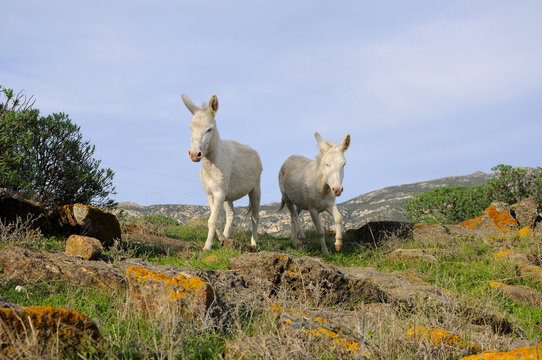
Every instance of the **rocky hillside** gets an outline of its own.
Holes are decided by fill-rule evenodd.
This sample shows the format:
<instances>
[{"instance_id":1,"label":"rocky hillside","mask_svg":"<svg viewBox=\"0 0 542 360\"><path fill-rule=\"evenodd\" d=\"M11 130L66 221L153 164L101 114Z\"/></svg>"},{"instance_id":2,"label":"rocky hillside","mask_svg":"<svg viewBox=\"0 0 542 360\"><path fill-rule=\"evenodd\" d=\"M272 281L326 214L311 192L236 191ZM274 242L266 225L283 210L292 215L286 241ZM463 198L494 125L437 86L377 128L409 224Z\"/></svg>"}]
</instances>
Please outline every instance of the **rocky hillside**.
<instances>
[{"instance_id":1,"label":"rocky hillside","mask_svg":"<svg viewBox=\"0 0 542 360\"><path fill-rule=\"evenodd\" d=\"M447 177L428 181L388 187L361 195L337 205L344 218L345 229L358 228L370 221L379 221L388 220L403 221L403 212L405 200L425 191L438 187L444 186L461 185L470 186L485 183L492 175L482 172L478 172L468 175ZM137 204L124 202L119 204L119 208L129 218L147 215L162 215L175 219L183 224L194 218L201 217L208 217L210 213L208 206L188 205L177 205L173 204L142 206ZM286 209L277 214L280 203L262 205L260 213L260 231L275 235L283 235L288 234L290 227L290 220ZM250 225L249 220L244 215L246 208L239 207L235 209L237 213L236 223L242 227L248 229ZM332 216L322 215L324 227L330 230L334 229ZM301 217L306 226L312 226L310 215L305 211Z\"/></svg>"}]
</instances>

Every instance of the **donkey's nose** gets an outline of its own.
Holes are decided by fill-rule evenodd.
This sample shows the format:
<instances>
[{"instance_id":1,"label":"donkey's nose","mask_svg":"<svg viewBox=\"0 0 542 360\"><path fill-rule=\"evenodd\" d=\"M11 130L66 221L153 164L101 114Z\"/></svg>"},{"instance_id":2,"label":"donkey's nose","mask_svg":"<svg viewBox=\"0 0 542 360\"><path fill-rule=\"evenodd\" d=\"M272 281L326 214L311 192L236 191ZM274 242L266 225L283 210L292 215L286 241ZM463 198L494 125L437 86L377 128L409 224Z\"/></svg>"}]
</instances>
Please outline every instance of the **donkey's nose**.
<instances>
[{"instance_id":1,"label":"donkey's nose","mask_svg":"<svg viewBox=\"0 0 542 360\"><path fill-rule=\"evenodd\" d=\"M198 154L193 153L192 154L190 150L188 152L188 156L190 157L193 162L199 162L201 160L202 156L201 152L196 153Z\"/></svg>"},{"instance_id":2,"label":"donkey's nose","mask_svg":"<svg viewBox=\"0 0 542 360\"><path fill-rule=\"evenodd\" d=\"M340 196L343 190L343 187L341 186L336 188L334 187L332 188L332 192L333 192L335 196Z\"/></svg>"}]
</instances>

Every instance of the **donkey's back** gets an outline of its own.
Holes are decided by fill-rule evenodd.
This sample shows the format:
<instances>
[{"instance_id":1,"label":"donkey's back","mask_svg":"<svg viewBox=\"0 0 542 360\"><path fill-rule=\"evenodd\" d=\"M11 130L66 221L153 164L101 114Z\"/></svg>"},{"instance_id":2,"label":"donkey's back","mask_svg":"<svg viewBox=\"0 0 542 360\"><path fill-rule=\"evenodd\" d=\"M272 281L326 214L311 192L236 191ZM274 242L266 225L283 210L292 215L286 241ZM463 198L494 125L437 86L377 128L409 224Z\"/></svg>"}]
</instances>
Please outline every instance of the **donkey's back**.
<instances>
[{"instance_id":1,"label":"donkey's back","mask_svg":"<svg viewBox=\"0 0 542 360\"><path fill-rule=\"evenodd\" d=\"M244 196L254 189L260 187L260 178L262 170L262 166L260 158L257 152L252 148L248 146L232 140L223 140L224 145L228 147L231 154L232 167L229 182L229 186L227 190L226 201L234 201Z\"/></svg>"}]
</instances>

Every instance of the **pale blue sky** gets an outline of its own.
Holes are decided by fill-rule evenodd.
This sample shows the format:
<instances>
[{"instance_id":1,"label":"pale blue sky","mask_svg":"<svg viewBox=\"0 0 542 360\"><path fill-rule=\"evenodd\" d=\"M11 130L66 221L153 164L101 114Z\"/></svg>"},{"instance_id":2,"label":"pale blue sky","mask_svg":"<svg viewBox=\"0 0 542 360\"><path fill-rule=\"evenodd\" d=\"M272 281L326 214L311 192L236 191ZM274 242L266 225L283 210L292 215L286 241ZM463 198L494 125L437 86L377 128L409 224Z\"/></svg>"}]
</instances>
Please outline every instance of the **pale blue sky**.
<instances>
[{"instance_id":1,"label":"pale blue sky","mask_svg":"<svg viewBox=\"0 0 542 360\"><path fill-rule=\"evenodd\" d=\"M220 105L216 120L222 137L249 144L259 152L263 162L262 203L280 201L277 174L282 163L291 153L314 157L318 151L313 134L318 130L324 139L339 142L350 132L353 141L346 155L344 191L338 202L387 186L484 171L500 163L521 166L541 166L542 102L542 1L314 1L233 1L7 1L2 2L0 17L0 84L35 95L41 113L64 112L82 128L83 136L96 145L95 157L115 171L116 201L130 201L144 205L166 203L207 204L199 179L200 163L192 163L187 156L190 114L179 97L185 92L198 104L217 94Z\"/></svg>"}]
</instances>

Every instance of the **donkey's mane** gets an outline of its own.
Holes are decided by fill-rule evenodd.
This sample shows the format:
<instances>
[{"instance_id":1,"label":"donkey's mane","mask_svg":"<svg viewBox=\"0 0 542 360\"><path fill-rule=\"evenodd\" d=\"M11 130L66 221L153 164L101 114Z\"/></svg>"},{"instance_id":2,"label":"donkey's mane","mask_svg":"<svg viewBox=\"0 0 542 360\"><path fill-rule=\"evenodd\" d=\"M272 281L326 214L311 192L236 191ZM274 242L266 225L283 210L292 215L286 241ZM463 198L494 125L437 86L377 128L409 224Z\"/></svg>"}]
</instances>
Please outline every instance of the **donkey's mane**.
<instances>
[{"instance_id":1,"label":"donkey's mane","mask_svg":"<svg viewBox=\"0 0 542 360\"><path fill-rule=\"evenodd\" d=\"M208 108L208 103L204 102L203 101L201 108L203 110L207 110Z\"/></svg>"},{"instance_id":2,"label":"donkey's mane","mask_svg":"<svg viewBox=\"0 0 542 360\"><path fill-rule=\"evenodd\" d=\"M336 143L332 142L326 142L324 143L328 146L324 149L323 149L320 147L319 146L320 152L316 157L316 161L320 161L325 153L331 150L336 147Z\"/></svg>"}]
</instances>

